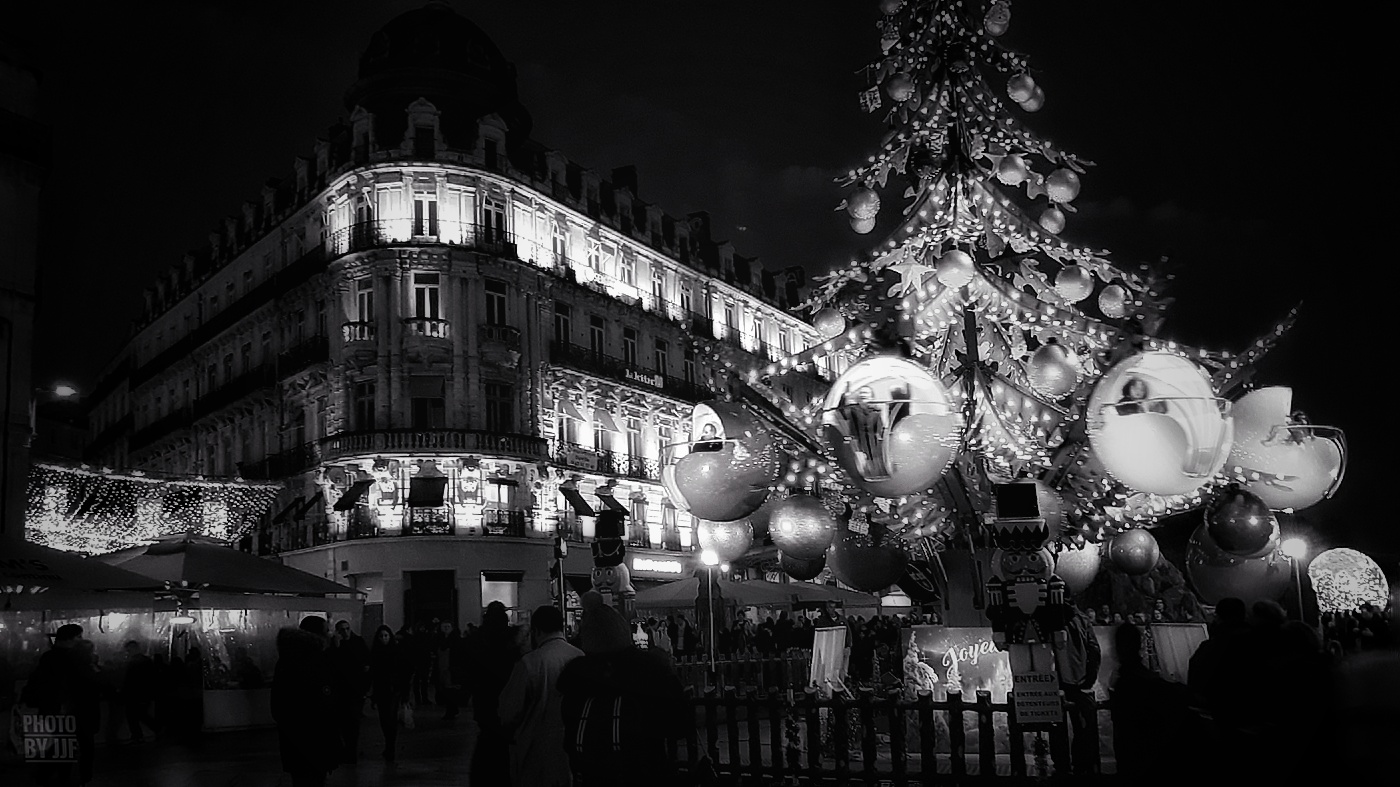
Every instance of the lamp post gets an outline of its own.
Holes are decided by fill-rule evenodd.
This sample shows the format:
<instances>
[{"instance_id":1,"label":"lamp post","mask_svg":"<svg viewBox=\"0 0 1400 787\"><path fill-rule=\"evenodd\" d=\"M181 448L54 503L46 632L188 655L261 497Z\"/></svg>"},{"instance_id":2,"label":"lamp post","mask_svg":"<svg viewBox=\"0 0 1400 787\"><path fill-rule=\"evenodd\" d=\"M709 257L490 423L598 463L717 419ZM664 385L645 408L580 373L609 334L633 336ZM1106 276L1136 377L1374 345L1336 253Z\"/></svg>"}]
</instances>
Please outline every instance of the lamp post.
<instances>
[{"instance_id":1,"label":"lamp post","mask_svg":"<svg viewBox=\"0 0 1400 787\"><path fill-rule=\"evenodd\" d=\"M1303 593L1301 583L1301 560L1307 555L1307 544L1305 540L1297 537L1284 539L1280 545L1280 550L1284 556L1290 560L1293 568L1298 608L1299 620L1305 622L1305 617L1303 607Z\"/></svg>"},{"instance_id":2,"label":"lamp post","mask_svg":"<svg viewBox=\"0 0 1400 787\"><path fill-rule=\"evenodd\" d=\"M709 649L710 670L713 675L715 671L715 619L714 584L713 570L720 562L718 556L713 550L706 549L701 552L701 561L706 567L707 584L705 597L707 601L709 622Z\"/></svg>"}]
</instances>

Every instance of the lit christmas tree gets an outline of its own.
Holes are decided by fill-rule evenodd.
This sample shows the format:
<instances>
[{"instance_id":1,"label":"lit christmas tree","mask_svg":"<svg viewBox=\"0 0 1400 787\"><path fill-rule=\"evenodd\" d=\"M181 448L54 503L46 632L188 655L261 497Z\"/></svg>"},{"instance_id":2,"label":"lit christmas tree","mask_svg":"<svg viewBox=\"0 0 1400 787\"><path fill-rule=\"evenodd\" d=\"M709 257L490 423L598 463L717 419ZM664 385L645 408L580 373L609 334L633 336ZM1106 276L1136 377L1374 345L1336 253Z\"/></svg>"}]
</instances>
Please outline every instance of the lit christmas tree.
<instances>
[{"instance_id":1,"label":"lit christmas tree","mask_svg":"<svg viewBox=\"0 0 1400 787\"><path fill-rule=\"evenodd\" d=\"M1245 389L1257 362L1291 326L1293 314L1240 353L1208 351L1161 339L1168 276L1148 266L1123 267L1111 261L1108 252L1064 238L1088 162L1036 134L1024 120L1047 100L1026 58L1001 44L1012 14L1003 0L881 0L880 58L866 69L871 85L858 96L863 109L885 116L889 130L864 165L847 173L844 209L855 232L870 233L882 211L881 194L905 185L899 222L873 254L820 278L807 306L825 342L762 368L747 368L743 358L723 345L697 338L697 345L744 380L730 391L746 416L723 422L719 437L737 444L740 456L724 461L720 441L696 442L664 476L676 500L744 502L745 518L706 524L710 532L767 525L788 574L809 579L825 564L842 583L873 592L902 580L911 560L937 563L940 551L976 543L1058 553L1056 572L1075 593L1094 578L1102 542L1113 563L1129 574L1148 573L1159 559L1149 528L1163 518L1208 504L1207 517L1188 554L1188 574L1236 566L1276 562L1279 538L1273 510L1304 508L1330 495L1342 478L1346 447L1339 431L1310 424L1292 409L1289 388ZM1047 527L1040 536L988 531L999 483L1033 483L1036 506ZM824 357L843 371L825 395L808 402L785 401L779 380ZM748 490L770 476L774 494L760 507ZM1007 576L1007 595L1029 609L1031 595Z\"/></svg>"}]
</instances>

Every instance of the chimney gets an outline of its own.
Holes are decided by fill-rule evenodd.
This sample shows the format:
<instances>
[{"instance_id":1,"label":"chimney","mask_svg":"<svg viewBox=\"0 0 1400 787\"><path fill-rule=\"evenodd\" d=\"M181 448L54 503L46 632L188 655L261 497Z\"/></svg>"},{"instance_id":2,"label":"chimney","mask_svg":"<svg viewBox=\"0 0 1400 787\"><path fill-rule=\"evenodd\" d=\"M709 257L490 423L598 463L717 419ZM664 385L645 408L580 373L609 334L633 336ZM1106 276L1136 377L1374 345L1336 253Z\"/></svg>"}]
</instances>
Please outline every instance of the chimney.
<instances>
[{"instance_id":1,"label":"chimney","mask_svg":"<svg viewBox=\"0 0 1400 787\"><path fill-rule=\"evenodd\" d=\"M616 189L628 189L634 197L638 196L638 177L635 165L627 165L612 170L611 181Z\"/></svg>"},{"instance_id":2,"label":"chimney","mask_svg":"<svg viewBox=\"0 0 1400 787\"><path fill-rule=\"evenodd\" d=\"M690 237L701 242L709 242L711 239L711 218L707 211L698 211L687 215L690 231Z\"/></svg>"}]
</instances>

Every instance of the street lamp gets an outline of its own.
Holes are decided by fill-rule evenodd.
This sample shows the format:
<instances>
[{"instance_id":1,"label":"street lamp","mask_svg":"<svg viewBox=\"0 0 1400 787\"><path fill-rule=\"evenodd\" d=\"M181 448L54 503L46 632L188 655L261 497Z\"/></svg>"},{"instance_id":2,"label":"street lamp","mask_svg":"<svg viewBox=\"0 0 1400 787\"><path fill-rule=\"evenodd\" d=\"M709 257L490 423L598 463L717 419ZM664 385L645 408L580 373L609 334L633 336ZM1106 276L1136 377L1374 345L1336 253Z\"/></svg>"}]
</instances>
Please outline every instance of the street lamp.
<instances>
[{"instance_id":1,"label":"street lamp","mask_svg":"<svg viewBox=\"0 0 1400 787\"><path fill-rule=\"evenodd\" d=\"M51 388L48 392L58 398L66 399L76 397L79 392L77 388L65 383L58 383Z\"/></svg>"},{"instance_id":2,"label":"street lamp","mask_svg":"<svg viewBox=\"0 0 1400 787\"><path fill-rule=\"evenodd\" d=\"M1283 540L1280 546L1280 551L1292 564L1296 588L1299 620L1305 621L1303 606L1303 593L1301 583L1301 562L1307 553L1307 543L1303 538L1294 537Z\"/></svg>"},{"instance_id":3,"label":"street lamp","mask_svg":"<svg viewBox=\"0 0 1400 787\"><path fill-rule=\"evenodd\" d=\"M701 552L701 561L706 567L707 583L706 594L709 622L709 644L710 670L713 675L715 671L715 622L714 581L713 575L714 567L720 563L717 553L711 549L706 549Z\"/></svg>"}]
</instances>

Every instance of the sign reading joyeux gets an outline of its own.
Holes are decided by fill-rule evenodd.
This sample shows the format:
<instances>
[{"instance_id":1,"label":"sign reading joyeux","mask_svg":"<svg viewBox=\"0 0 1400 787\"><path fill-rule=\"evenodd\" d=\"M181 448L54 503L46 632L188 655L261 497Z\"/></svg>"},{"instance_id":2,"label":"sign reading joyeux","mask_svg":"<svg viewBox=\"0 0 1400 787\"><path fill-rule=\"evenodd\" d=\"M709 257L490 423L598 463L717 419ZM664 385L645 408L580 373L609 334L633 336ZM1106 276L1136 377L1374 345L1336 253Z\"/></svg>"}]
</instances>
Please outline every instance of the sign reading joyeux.
<instances>
[{"instance_id":1,"label":"sign reading joyeux","mask_svg":"<svg viewBox=\"0 0 1400 787\"><path fill-rule=\"evenodd\" d=\"M957 689L969 702L979 689L991 692L993 702L1004 703L1012 689L1011 668L1006 653L997 649L990 628L927 626L915 626L901 630L901 639L906 681L916 691L929 690L937 700L945 699L950 689Z\"/></svg>"}]
</instances>

